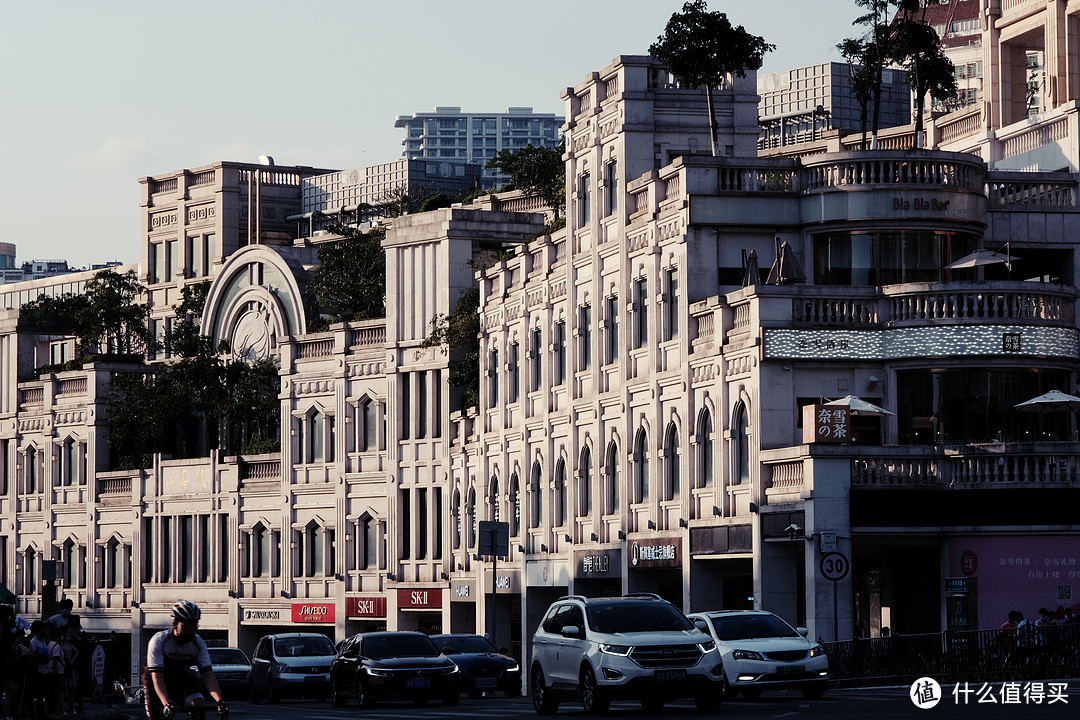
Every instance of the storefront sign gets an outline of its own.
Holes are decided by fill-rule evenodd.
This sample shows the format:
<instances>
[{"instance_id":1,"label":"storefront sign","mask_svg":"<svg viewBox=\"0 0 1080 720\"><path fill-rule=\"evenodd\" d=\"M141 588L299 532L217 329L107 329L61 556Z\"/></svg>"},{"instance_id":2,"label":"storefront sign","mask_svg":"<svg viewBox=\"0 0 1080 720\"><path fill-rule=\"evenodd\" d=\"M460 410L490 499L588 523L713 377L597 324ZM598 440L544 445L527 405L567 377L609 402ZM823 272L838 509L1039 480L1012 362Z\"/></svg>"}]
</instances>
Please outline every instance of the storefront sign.
<instances>
[{"instance_id":1,"label":"storefront sign","mask_svg":"<svg viewBox=\"0 0 1080 720\"><path fill-rule=\"evenodd\" d=\"M948 211L951 201L937 198L915 198L911 199L900 197L893 197L893 209L899 211L916 210L914 211L944 212Z\"/></svg>"},{"instance_id":2,"label":"storefront sign","mask_svg":"<svg viewBox=\"0 0 1080 720\"><path fill-rule=\"evenodd\" d=\"M281 618L281 610L277 609L244 609L243 614L243 618L244 622L253 623L257 624L261 622L270 623L280 622Z\"/></svg>"},{"instance_id":3,"label":"storefront sign","mask_svg":"<svg viewBox=\"0 0 1080 720\"><path fill-rule=\"evenodd\" d=\"M331 623L335 622L335 605L331 603L294 603L292 606L292 621L295 623Z\"/></svg>"},{"instance_id":4,"label":"storefront sign","mask_svg":"<svg viewBox=\"0 0 1080 720\"><path fill-rule=\"evenodd\" d=\"M422 588L418 589L398 588L398 607L404 609L426 609L430 608L435 609L442 607L442 588Z\"/></svg>"},{"instance_id":5,"label":"storefront sign","mask_svg":"<svg viewBox=\"0 0 1080 720\"><path fill-rule=\"evenodd\" d=\"M583 579L596 578L621 578L621 549L606 550L575 551L574 555L575 571L575 577Z\"/></svg>"},{"instance_id":6,"label":"storefront sign","mask_svg":"<svg viewBox=\"0 0 1080 720\"><path fill-rule=\"evenodd\" d=\"M451 590L450 601L473 601L475 596L474 582L471 580L453 580L451 583Z\"/></svg>"},{"instance_id":7,"label":"storefront sign","mask_svg":"<svg viewBox=\"0 0 1080 720\"><path fill-rule=\"evenodd\" d=\"M345 599L345 609L347 618L365 618L369 617L382 618L386 618L387 598L384 596L373 596L367 597L347 596Z\"/></svg>"},{"instance_id":8,"label":"storefront sign","mask_svg":"<svg viewBox=\"0 0 1080 720\"><path fill-rule=\"evenodd\" d=\"M813 443L846 443L850 441L850 412L847 406L805 405L803 409L803 442L808 444Z\"/></svg>"},{"instance_id":9,"label":"storefront sign","mask_svg":"<svg viewBox=\"0 0 1080 720\"><path fill-rule=\"evenodd\" d=\"M630 544L630 566L634 568L657 567L681 567L681 549L682 541L680 537L654 538L647 541L635 541Z\"/></svg>"}]
</instances>

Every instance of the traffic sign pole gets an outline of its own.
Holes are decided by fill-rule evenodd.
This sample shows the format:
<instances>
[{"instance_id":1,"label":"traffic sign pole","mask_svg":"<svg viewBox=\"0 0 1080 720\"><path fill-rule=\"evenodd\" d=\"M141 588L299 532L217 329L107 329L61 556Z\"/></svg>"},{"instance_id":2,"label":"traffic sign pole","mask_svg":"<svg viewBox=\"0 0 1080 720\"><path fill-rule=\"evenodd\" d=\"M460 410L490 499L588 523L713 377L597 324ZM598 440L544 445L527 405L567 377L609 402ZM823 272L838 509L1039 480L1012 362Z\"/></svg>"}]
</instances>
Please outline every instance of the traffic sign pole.
<instances>
[{"instance_id":1,"label":"traffic sign pole","mask_svg":"<svg viewBox=\"0 0 1080 720\"><path fill-rule=\"evenodd\" d=\"M819 570L822 576L834 584L833 601L834 641L839 642L838 613L838 582L848 575L850 563L847 557L841 552L834 551L823 553L819 563Z\"/></svg>"}]
</instances>

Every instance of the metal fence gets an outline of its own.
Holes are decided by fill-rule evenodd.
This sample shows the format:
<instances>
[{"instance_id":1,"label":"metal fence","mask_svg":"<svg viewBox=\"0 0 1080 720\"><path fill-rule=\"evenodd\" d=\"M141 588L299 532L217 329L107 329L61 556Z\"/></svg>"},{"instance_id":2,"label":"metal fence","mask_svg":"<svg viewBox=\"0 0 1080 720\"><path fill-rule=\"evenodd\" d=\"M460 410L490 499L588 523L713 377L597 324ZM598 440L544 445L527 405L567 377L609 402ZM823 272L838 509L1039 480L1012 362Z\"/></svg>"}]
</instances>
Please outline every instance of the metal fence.
<instances>
[{"instance_id":1,"label":"metal fence","mask_svg":"<svg viewBox=\"0 0 1080 720\"><path fill-rule=\"evenodd\" d=\"M838 686L905 685L927 675L941 682L1037 681L1080 676L1080 626L1075 625L1030 627L1022 631L1010 630L948 631L936 634L899 635L824 644L829 660L830 679Z\"/></svg>"}]
</instances>

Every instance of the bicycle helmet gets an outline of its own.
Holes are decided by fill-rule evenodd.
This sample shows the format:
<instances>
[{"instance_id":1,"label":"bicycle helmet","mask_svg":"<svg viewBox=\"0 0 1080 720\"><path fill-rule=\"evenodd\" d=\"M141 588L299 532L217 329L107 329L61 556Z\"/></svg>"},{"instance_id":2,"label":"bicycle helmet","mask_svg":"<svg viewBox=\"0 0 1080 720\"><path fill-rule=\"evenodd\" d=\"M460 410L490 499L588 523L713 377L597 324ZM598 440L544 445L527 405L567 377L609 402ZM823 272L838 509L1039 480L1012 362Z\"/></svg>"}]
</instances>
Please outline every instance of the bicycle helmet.
<instances>
[{"instance_id":1,"label":"bicycle helmet","mask_svg":"<svg viewBox=\"0 0 1080 720\"><path fill-rule=\"evenodd\" d=\"M173 606L173 616L174 620L184 622L198 622L201 616L201 612L199 608L195 603L180 598Z\"/></svg>"}]
</instances>

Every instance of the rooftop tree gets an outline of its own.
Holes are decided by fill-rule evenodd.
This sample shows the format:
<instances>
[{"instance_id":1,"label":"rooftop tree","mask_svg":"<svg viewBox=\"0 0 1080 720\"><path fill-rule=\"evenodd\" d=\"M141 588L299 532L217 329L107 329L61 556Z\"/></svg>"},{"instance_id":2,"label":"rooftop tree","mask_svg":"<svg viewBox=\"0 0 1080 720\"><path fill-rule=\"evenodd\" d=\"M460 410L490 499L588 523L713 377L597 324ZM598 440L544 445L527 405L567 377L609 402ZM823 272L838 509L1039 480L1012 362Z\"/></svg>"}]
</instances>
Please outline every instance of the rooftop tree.
<instances>
[{"instance_id":1,"label":"rooftop tree","mask_svg":"<svg viewBox=\"0 0 1080 720\"><path fill-rule=\"evenodd\" d=\"M565 166L563 158L565 150L565 136L555 148L528 146L517 151L502 150L487 162L486 168L495 170L511 178L504 189L509 190L516 189L539 197L553 210L556 223L560 219L565 207Z\"/></svg>"},{"instance_id":2,"label":"rooftop tree","mask_svg":"<svg viewBox=\"0 0 1080 720\"><path fill-rule=\"evenodd\" d=\"M662 35L649 48L650 54L660 60L683 87L705 87L713 157L718 155L718 131L713 104L712 89L721 87L730 73L744 78L747 70L760 70L765 53L776 48L761 37L750 34L741 26L733 26L724 12L708 12L705 0L694 0L683 5L681 12L672 14Z\"/></svg>"},{"instance_id":3,"label":"rooftop tree","mask_svg":"<svg viewBox=\"0 0 1080 720\"><path fill-rule=\"evenodd\" d=\"M908 82L914 94L915 108L915 131L917 147L923 147L923 112L927 95L935 100L942 101L955 97L958 90L952 61L945 55L937 32L926 20L926 0L901 0L899 12L895 20L892 36L894 60L906 69Z\"/></svg>"}]
</instances>

